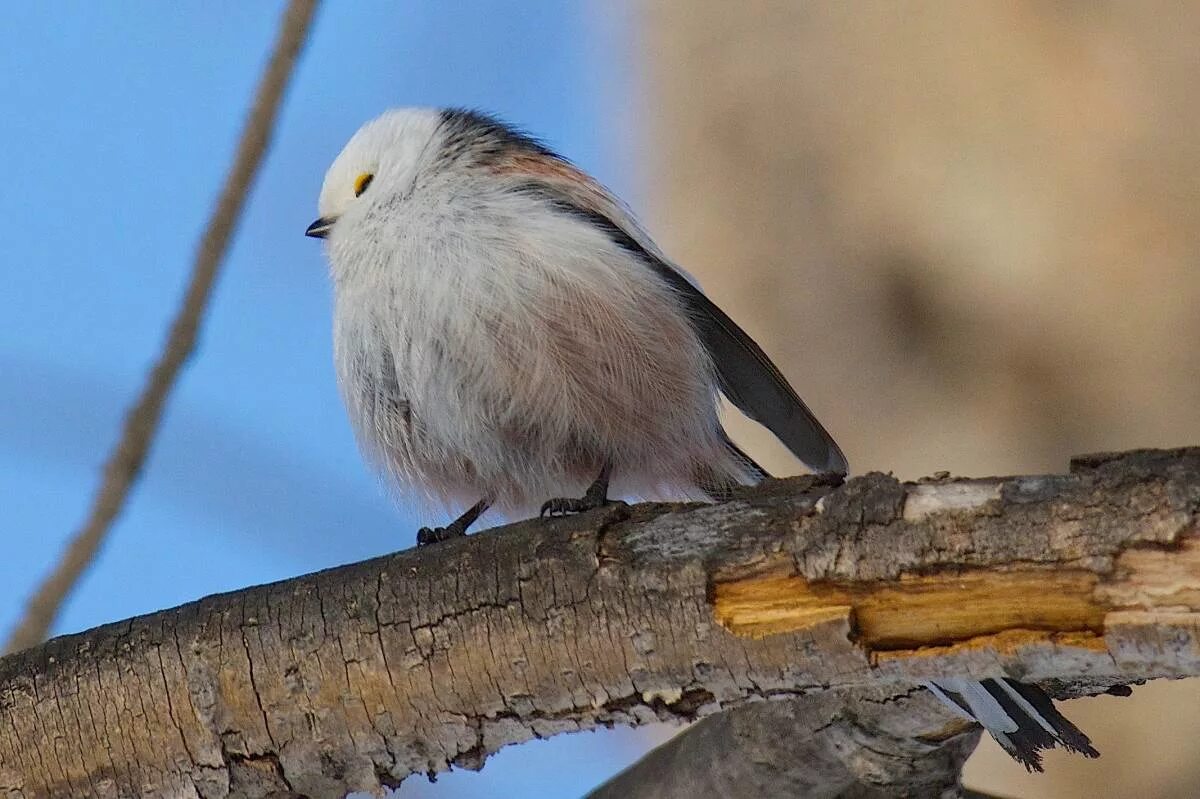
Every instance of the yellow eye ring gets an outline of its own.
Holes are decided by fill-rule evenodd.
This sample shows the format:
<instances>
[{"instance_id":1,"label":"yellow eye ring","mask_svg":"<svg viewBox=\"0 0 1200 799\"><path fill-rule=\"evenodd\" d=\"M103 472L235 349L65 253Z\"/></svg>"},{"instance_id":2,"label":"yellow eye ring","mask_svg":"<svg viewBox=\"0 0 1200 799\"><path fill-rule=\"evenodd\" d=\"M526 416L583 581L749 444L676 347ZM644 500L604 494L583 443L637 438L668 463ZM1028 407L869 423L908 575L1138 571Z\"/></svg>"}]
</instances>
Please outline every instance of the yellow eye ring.
<instances>
[{"instance_id":1,"label":"yellow eye ring","mask_svg":"<svg viewBox=\"0 0 1200 799\"><path fill-rule=\"evenodd\" d=\"M374 176L372 173L362 173L354 180L354 193L356 197L360 196L370 185Z\"/></svg>"}]
</instances>

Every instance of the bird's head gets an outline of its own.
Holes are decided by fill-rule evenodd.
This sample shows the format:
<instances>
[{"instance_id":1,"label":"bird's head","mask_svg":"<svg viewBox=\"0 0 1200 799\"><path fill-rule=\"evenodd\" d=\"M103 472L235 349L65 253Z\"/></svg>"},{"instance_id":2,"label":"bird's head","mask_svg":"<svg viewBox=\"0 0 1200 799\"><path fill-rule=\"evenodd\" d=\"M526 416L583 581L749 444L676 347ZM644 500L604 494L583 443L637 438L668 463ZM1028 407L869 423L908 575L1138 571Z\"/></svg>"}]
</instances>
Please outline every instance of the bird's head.
<instances>
[{"instance_id":1,"label":"bird's head","mask_svg":"<svg viewBox=\"0 0 1200 799\"><path fill-rule=\"evenodd\" d=\"M412 186L423 158L428 155L441 123L441 112L436 109L409 108L390 111L369 122L357 131L334 161L326 173L318 201L319 218L307 228L306 235L321 238L327 237L341 218L366 205L369 195L405 193Z\"/></svg>"},{"instance_id":2,"label":"bird's head","mask_svg":"<svg viewBox=\"0 0 1200 799\"><path fill-rule=\"evenodd\" d=\"M306 235L325 239L340 219L369 206L375 198L407 198L419 182L427 180L479 177L496 187L550 179L566 180L590 187L595 184L537 140L491 116L465 109L404 108L390 111L360 127L334 161L324 179L318 204L319 218L306 229Z\"/></svg>"}]
</instances>

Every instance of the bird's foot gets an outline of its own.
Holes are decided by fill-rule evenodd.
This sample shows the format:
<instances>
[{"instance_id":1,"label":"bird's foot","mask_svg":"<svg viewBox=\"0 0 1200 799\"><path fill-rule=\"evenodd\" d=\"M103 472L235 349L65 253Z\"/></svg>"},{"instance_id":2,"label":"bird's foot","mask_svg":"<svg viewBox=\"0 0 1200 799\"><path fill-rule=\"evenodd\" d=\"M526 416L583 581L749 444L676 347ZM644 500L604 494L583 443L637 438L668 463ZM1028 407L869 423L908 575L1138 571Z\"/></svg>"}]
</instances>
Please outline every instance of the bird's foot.
<instances>
[{"instance_id":1,"label":"bird's foot","mask_svg":"<svg viewBox=\"0 0 1200 799\"><path fill-rule=\"evenodd\" d=\"M612 504L614 501L607 499L607 478L590 486L583 498L553 498L547 501L540 507L540 517L552 516L563 516L585 512Z\"/></svg>"},{"instance_id":2,"label":"bird's foot","mask_svg":"<svg viewBox=\"0 0 1200 799\"><path fill-rule=\"evenodd\" d=\"M540 517L552 516L563 516L581 513L611 504L610 500L604 498L597 500L586 497L582 498L554 498L547 501L541 506Z\"/></svg>"},{"instance_id":3,"label":"bird's foot","mask_svg":"<svg viewBox=\"0 0 1200 799\"><path fill-rule=\"evenodd\" d=\"M423 527L418 530L417 537L417 543L418 547L439 543L454 538L465 536L468 529L491 504L491 498L483 498L452 522L444 527Z\"/></svg>"},{"instance_id":4,"label":"bird's foot","mask_svg":"<svg viewBox=\"0 0 1200 799\"><path fill-rule=\"evenodd\" d=\"M417 543L419 547L438 543L466 535L465 526L452 523L443 527L421 527L417 533Z\"/></svg>"},{"instance_id":5,"label":"bird's foot","mask_svg":"<svg viewBox=\"0 0 1200 799\"><path fill-rule=\"evenodd\" d=\"M611 462L606 461L602 468L598 477L588 488L582 498L552 498L542 505L539 516L562 516L581 513L611 504L607 496L612 466Z\"/></svg>"}]
</instances>

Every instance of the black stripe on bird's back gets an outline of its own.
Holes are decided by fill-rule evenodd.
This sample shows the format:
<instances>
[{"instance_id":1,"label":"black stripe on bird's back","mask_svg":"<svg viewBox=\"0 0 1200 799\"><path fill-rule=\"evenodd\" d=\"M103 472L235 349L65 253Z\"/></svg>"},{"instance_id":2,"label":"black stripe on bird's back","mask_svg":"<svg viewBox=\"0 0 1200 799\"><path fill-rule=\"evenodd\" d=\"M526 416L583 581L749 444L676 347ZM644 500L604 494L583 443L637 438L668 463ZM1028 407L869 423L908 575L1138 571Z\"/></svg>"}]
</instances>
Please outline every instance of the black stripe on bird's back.
<instances>
[{"instance_id":1,"label":"black stripe on bird's back","mask_svg":"<svg viewBox=\"0 0 1200 799\"><path fill-rule=\"evenodd\" d=\"M799 459L816 472L847 474L848 462L836 443L758 344L723 311L681 273L647 250L628 232L603 213L577 204L570 196L544 183L531 181L512 189L541 199L558 211L577 217L605 234L612 241L652 269L680 298L692 323L712 360L721 392L746 415L768 428Z\"/></svg>"},{"instance_id":2,"label":"black stripe on bird's back","mask_svg":"<svg viewBox=\"0 0 1200 799\"><path fill-rule=\"evenodd\" d=\"M440 156L451 161L467 155L477 163L485 166L499 163L515 154L531 154L548 157L560 161L564 160L539 139L496 116L477 110L462 108L447 108L440 111L443 142Z\"/></svg>"}]
</instances>

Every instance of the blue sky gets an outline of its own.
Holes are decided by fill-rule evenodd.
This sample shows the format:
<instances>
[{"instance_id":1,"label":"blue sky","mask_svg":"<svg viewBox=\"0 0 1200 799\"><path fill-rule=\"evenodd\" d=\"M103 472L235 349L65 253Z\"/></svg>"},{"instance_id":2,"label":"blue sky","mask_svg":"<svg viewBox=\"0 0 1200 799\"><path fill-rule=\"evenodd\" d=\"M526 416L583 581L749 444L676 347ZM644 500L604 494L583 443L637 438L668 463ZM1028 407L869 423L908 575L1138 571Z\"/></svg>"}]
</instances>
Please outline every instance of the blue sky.
<instances>
[{"instance_id":1,"label":"blue sky","mask_svg":"<svg viewBox=\"0 0 1200 799\"><path fill-rule=\"evenodd\" d=\"M535 132L636 203L630 121L636 85L624 3L410 1L330 3L322 9L215 295L198 350L170 403L146 472L101 555L63 611L59 633L410 546L415 526L361 463L336 393L330 359L330 291L320 246L301 234L312 217L323 170L359 124L396 105L467 105L495 111ZM0 35L0 214L4 227L0 344L0 518L8 556L0 564L0 624L13 625L28 594L82 518L125 409L135 398L185 284L195 243L223 177L252 91L276 29L282 2L22 3L5 0ZM636 757L645 736L607 733L562 737L505 751L479 774L446 774L435 787L410 779L401 796L574 796Z\"/></svg>"}]
</instances>

